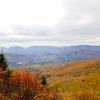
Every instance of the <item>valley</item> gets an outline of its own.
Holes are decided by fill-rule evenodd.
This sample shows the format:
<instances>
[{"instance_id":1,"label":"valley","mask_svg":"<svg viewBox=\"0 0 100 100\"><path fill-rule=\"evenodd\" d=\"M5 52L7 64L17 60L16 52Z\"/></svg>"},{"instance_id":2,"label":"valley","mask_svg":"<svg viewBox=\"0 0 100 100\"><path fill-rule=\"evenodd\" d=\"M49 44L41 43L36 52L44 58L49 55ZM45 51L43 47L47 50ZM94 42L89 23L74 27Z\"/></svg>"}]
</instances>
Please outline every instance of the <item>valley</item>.
<instances>
[{"instance_id":1,"label":"valley","mask_svg":"<svg viewBox=\"0 0 100 100\"><path fill-rule=\"evenodd\" d=\"M51 90L56 91L58 93L63 94L63 96L67 98L69 95L69 97L73 95L74 98L75 94L77 97L83 94L83 96L84 97L85 97L84 95L87 94L97 97L99 97L100 93L99 95L100 89L100 58L93 58L89 59L83 60L78 60L65 63L59 64L49 64L39 65L41 64L34 65L24 66L24 69L26 69L34 73L37 71L42 75L44 75L46 76L48 81L48 85L47 87ZM87 99L81 99L84 100L89 100ZM92 99L95 100L100 100L98 99Z\"/></svg>"},{"instance_id":2,"label":"valley","mask_svg":"<svg viewBox=\"0 0 100 100\"><path fill-rule=\"evenodd\" d=\"M0 50L1 51L5 54L6 54L7 59L10 65L15 66L15 67L20 65L35 64L54 64L67 62L75 60L79 60L91 58L96 57L100 57L100 46L83 45L79 45L75 46L60 47L50 46L34 46L26 48L20 47L15 47L5 48L1 47Z\"/></svg>"}]
</instances>

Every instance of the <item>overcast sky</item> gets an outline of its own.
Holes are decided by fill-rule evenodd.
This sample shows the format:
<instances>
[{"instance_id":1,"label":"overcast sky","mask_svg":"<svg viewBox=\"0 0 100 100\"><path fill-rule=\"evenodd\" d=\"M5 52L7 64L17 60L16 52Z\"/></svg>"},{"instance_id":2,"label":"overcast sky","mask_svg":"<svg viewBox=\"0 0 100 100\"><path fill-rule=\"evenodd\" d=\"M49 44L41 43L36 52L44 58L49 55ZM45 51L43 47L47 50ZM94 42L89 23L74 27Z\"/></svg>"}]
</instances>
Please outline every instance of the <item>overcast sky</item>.
<instances>
[{"instance_id":1,"label":"overcast sky","mask_svg":"<svg viewBox=\"0 0 100 100\"><path fill-rule=\"evenodd\" d=\"M0 46L8 47L11 46L21 46L26 47L36 45L40 45L59 46L80 45L100 45L100 0L0 0Z\"/></svg>"}]
</instances>

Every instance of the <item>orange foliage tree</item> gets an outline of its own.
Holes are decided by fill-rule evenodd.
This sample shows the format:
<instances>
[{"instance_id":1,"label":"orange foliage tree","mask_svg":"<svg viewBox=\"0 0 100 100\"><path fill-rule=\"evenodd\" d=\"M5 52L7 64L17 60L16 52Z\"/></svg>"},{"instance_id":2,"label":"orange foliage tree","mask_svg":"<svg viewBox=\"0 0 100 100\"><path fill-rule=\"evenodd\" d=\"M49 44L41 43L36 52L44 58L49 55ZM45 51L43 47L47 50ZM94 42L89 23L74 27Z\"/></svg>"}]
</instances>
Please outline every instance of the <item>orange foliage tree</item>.
<instances>
[{"instance_id":1,"label":"orange foliage tree","mask_svg":"<svg viewBox=\"0 0 100 100\"><path fill-rule=\"evenodd\" d=\"M53 99L53 95L52 92L51 92L46 88L47 87L41 84L41 80L39 80L39 75L37 74L33 75L31 72L25 71L14 70L12 74L7 81L7 82L4 83L7 85L2 84L2 91L1 93L5 96L13 100L51 100Z\"/></svg>"}]
</instances>

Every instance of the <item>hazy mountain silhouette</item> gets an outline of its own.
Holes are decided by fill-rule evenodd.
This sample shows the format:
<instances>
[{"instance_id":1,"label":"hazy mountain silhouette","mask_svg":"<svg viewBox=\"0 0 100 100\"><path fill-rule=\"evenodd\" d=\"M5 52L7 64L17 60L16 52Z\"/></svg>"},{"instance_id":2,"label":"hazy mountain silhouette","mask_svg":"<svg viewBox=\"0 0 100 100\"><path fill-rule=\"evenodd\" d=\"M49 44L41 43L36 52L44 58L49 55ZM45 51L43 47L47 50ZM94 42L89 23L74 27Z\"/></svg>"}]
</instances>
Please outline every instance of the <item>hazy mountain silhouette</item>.
<instances>
[{"instance_id":1,"label":"hazy mountain silhouette","mask_svg":"<svg viewBox=\"0 0 100 100\"><path fill-rule=\"evenodd\" d=\"M15 47L5 48L1 47L0 50L4 52L6 55L9 62L16 65L17 64L29 64L33 63L37 64L38 63L42 64L47 63L59 63L72 60L84 59L94 57L100 57L100 46L95 46L83 45L79 45L77 46L62 47L46 46L34 46L27 48L19 47Z\"/></svg>"}]
</instances>

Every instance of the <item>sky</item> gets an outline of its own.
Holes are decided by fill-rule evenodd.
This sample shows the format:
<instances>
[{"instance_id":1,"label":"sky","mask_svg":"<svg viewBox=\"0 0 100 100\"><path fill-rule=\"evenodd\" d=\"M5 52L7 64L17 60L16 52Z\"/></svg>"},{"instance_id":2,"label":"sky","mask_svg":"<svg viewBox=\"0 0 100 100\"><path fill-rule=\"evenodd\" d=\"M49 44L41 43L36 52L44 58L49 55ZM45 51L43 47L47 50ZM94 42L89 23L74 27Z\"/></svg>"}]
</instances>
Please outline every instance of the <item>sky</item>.
<instances>
[{"instance_id":1,"label":"sky","mask_svg":"<svg viewBox=\"0 0 100 100\"><path fill-rule=\"evenodd\" d=\"M100 47L100 0L0 0L0 47L3 46L3 47L20 46L24 47L35 46L61 46L80 45L99 45Z\"/></svg>"}]
</instances>

